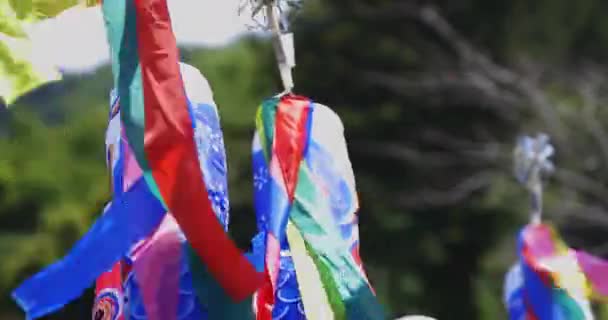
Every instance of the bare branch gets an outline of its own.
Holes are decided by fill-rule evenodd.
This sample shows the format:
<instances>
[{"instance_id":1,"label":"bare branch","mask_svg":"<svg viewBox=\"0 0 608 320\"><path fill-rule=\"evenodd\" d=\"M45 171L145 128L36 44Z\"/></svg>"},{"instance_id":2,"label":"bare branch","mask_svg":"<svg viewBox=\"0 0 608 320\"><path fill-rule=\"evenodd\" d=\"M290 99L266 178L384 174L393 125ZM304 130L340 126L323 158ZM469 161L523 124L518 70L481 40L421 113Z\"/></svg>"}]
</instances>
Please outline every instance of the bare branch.
<instances>
[{"instance_id":1,"label":"bare branch","mask_svg":"<svg viewBox=\"0 0 608 320\"><path fill-rule=\"evenodd\" d=\"M410 2L400 2L394 5L365 7L358 3L355 13L359 18L382 19L407 19L428 30L435 35L438 42L456 57L458 65L448 72L427 71L422 74L391 74L387 72L363 72L363 79L373 86L377 86L401 96L429 99L431 106L435 100L442 104L452 104L462 102L494 108L507 119L518 116L519 106L532 108L553 138L563 163L575 163L578 159L568 138L572 133L558 113L555 103L546 92L543 83L548 75L562 79L573 79L572 74L561 75L537 62L519 65L517 69L500 65L456 30L435 7L417 5ZM469 166L476 161L478 166L487 168L509 162L510 153L506 152L504 146L487 142L462 141L446 132L421 132L421 138L447 150L440 152L425 152L411 148L394 145L372 151L381 156L399 159L422 168L447 167L465 164ZM560 168L556 171L555 178L563 193L572 195L569 205L561 205L557 214L570 215L574 213L581 214L586 222L608 225L608 188L595 177ZM577 89L583 100L583 113L584 129L595 143L604 163L608 163L608 132L599 116L604 92L603 84L608 82L596 67L590 67L592 72L575 83L568 83ZM488 170L464 180L456 186L447 190L420 190L414 195L401 199L399 203L408 207L446 204L456 202L486 185ZM595 207L583 207L576 202L602 204ZM580 74L580 67L575 71Z\"/></svg>"},{"instance_id":2,"label":"bare branch","mask_svg":"<svg viewBox=\"0 0 608 320\"><path fill-rule=\"evenodd\" d=\"M550 133L564 152L570 152L565 149L567 134L563 124L553 107L553 105L542 89L532 77L527 77L495 63L486 55L476 48L451 26L449 22L441 15L437 9L431 6L418 6L407 3L402 3L378 9L366 8L367 12L361 6L358 11L360 15L385 16L398 16L417 21L437 35L441 41L454 51L466 73L476 75L484 82L491 87L500 87L505 88L500 92L512 92L502 100L508 101L514 96L523 97L524 101L515 102L514 104L528 104L535 109L547 127Z\"/></svg>"},{"instance_id":3,"label":"bare branch","mask_svg":"<svg viewBox=\"0 0 608 320\"><path fill-rule=\"evenodd\" d=\"M483 80L483 76L471 73L460 74L452 73L448 74L426 75L419 77L396 76L381 72L363 71L360 78L371 86L380 86L388 90L397 95L407 97L428 97L428 99L439 100L437 105L454 104L478 106L479 105L501 109L499 114L512 121L516 118L517 113L513 106L521 105L522 100L508 91L503 90L495 85L490 81Z\"/></svg>"},{"instance_id":4,"label":"bare branch","mask_svg":"<svg viewBox=\"0 0 608 320\"><path fill-rule=\"evenodd\" d=\"M404 192L404 196L400 197L397 201L399 205L408 208L421 208L435 206L451 205L468 198L474 193L489 186L495 178L496 172L484 171L468 177L455 186L447 190L425 189L420 190L414 194L410 192Z\"/></svg>"},{"instance_id":5,"label":"bare branch","mask_svg":"<svg viewBox=\"0 0 608 320\"><path fill-rule=\"evenodd\" d=\"M452 151L424 151L417 149L407 147L397 143L382 143L368 141L355 144L353 149L363 153L377 157L385 157L395 159L421 168L450 167L458 166L481 167L494 167L503 160L506 155L497 149L497 145L493 144L480 145L478 148L468 149L461 149L456 152Z\"/></svg>"},{"instance_id":6,"label":"bare branch","mask_svg":"<svg viewBox=\"0 0 608 320\"><path fill-rule=\"evenodd\" d=\"M483 141L476 141L463 139L446 131L430 129L425 129L419 133L420 138L429 143L445 148L454 152L461 152L484 153L484 158L490 158L494 161L511 161L511 145L503 145L497 142L497 139L493 138L487 139Z\"/></svg>"},{"instance_id":7,"label":"bare branch","mask_svg":"<svg viewBox=\"0 0 608 320\"><path fill-rule=\"evenodd\" d=\"M411 148L395 143L381 143L368 141L355 144L353 149L366 154L378 157L385 157L395 159L418 166L427 167L438 167L453 166L455 165L454 160L450 153L444 152L425 152Z\"/></svg>"},{"instance_id":8,"label":"bare branch","mask_svg":"<svg viewBox=\"0 0 608 320\"><path fill-rule=\"evenodd\" d=\"M451 46L462 60L465 65L483 74L489 79L491 79L499 85L508 87L526 98L537 111L553 135L561 145L565 146L566 132L563 125L552 104L544 92L537 84L526 78L506 68L500 66L492 62L491 59L477 50L463 37L453 29L447 20L443 18L435 8L427 6L422 8L420 12L420 19L425 25L431 29L446 43Z\"/></svg>"},{"instance_id":9,"label":"bare branch","mask_svg":"<svg viewBox=\"0 0 608 320\"><path fill-rule=\"evenodd\" d=\"M555 173L555 178L562 184L580 192L586 193L591 196L595 198L596 200L601 201L605 204L607 204L608 189L601 184L597 182L593 179L583 175L578 174L572 171L562 168L558 168Z\"/></svg>"},{"instance_id":10,"label":"bare branch","mask_svg":"<svg viewBox=\"0 0 608 320\"><path fill-rule=\"evenodd\" d=\"M604 163L608 163L608 136L602 125L597 117L597 109L599 102L598 91L599 83L591 80L579 82L579 90L580 94L583 99L583 119L585 120L587 129L598 145L604 160Z\"/></svg>"},{"instance_id":11,"label":"bare branch","mask_svg":"<svg viewBox=\"0 0 608 320\"><path fill-rule=\"evenodd\" d=\"M599 228L608 228L608 212L604 208L597 206L580 206L576 208L559 209L555 209L559 211L565 211L560 214L569 217L569 223L582 224L580 225L590 224L595 226Z\"/></svg>"}]
</instances>

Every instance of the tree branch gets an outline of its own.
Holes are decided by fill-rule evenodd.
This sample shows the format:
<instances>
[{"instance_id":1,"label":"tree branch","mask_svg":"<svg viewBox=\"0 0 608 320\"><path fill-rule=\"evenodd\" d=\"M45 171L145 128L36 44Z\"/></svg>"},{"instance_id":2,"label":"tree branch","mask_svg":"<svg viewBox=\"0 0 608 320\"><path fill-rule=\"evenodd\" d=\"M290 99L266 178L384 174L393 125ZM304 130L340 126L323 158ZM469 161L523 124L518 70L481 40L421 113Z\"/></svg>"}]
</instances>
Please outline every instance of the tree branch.
<instances>
[{"instance_id":1,"label":"tree branch","mask_svg":"<svg viewBox=\"0 0 608 320\"><path fill-rule=\"evenodd\" d=\"M489 87L504 88L501 93L511 92L501 100L506 101L512 101L512 105L529 104L536 111L563 152L568 152L566 143L567 133L561 120L554 109L553 105L537 82L530 78L495 63L486 55L476 48L460 34L452 26L439 12L436 8L429 6L419 6L408 3L401 3L377 9L360 6L357 11L359 15L381 16L381 15L405 18L416 21L434 33L439 39L453 51L458 58L465 74L473 74L482 82ZM520 96L524 101L513 101L512 96Z\"/></svg>"},{"instance_id":2,"label":"tree branch","mask_svg":"<svg viewBox=\"0 0 608 320\"><path fill-rule=\"evenodd\" d=\"M555 178L562 184L580 192L586 193L594 198L599 201L603 202L604 204L608 204L607 197L608 193L608 189L601 184L590 178L586 176L578 174L575 172L562 168L558 168L555 173Z\"/></svg>"},{"instance_id":3,"label":"tree branch","mask_svg":"<svg viewBox=\"0 0 608 320\"><path fill-rule=\"evenodd\" d=\"M397 204L405 208L418 208L442 206L452 205L468 198L474 193L489 186L495 178L496 172L483 171L466 178L455 186L447 190L427 189L422 189L412 194L409 192L403 192L404 195L397 200Z\"/></svg>"},{"instance_id":4,"label":"tree branch","mask_svg":"<svg viewBox=\"0 0 608 320\"><path fill-rule=\"evenodd\" d=\"M512 121L516 118L517 114L512 106L522 104L522 99L494 85L491 81L487 81L480 75L472 73L460 74L456 73L429 75L414 77L391 75L383 72L367 71L362 71L359 76L369 85L382 87L397 95L405 97L426 97L433 100L442 99L436 104L441 105L452 104L493 107L502 110L499 114Z\"/></svg>"}]
</instances>

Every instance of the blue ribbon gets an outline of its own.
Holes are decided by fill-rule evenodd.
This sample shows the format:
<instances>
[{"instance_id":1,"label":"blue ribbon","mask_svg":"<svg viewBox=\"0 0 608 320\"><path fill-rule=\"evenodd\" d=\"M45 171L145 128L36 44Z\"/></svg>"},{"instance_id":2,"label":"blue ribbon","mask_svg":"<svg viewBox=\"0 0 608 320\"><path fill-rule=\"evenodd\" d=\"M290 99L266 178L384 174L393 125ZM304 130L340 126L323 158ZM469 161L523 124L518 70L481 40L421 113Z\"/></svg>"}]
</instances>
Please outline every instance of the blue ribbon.
<instances>
[{"instance_id":1,"label":"blue ribbon","mask_svg":"<svg viewBox=\"0 0 608 320\"><path fill-rule=\"evenodd\" d=\"M89 231L71 250L67 256L26 281L12 293L12 297L26 313L29 319L36 319L58 310L75 298L79 297L87 288L91 286L99 275L108 270L127 253L130 248L139 241L146 237L158 227L166 212L160 202L150 191L143 178L140 178L130 190L115 198L106 211L95 223Z\"/></svg>"}]
</instances>

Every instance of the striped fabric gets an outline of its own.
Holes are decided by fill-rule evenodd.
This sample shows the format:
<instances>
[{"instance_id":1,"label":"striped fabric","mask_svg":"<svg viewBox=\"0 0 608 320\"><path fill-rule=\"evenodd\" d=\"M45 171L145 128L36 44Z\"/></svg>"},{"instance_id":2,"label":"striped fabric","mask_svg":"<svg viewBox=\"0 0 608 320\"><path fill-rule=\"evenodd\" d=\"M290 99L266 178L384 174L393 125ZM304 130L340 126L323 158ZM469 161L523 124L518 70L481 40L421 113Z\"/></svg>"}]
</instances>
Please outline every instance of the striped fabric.
<instances>
[{"instance_id":1,"label":"striped fabric","mask_svg":"<svg viewBox=\"0 0 608 320\"><path fill-rule=\"evenodd\" d=\"M191 265L198 266L198 256L191 254L192 250L172 215L167 215L163 206L151 192L142 177L143 173L128 142L121 120L121 105L117 93L113 90L110 108L110 120L106 136L107 162L111 173L114 198L94 226L65 258L27 281L14 292L13 296L30 318L38 318L56 310L78 296L97 278L96 298L93 314L94 319L109 320L127 319L198 320L207 318L205 307L215 307L196 293ZM180 70L188 98L188 110L195 135L192 139L196 146L197 169L205 174L203 182L211 204L215 220L227 231L229 209L225 152L218 114L207 82L197 69L182 63ZM224 319L220 316L211 319Z\"/></svg>"},{"instance_id":2,"label":"striped fabric","mask_svg":"<svg viewBox=\"0 0 608 320\"><path fill-rule=\"evenodd\" d=\"M125 316L128 320L152 319L173 320L200 320L206 318L206 309L201 303L195 293L183 234L171 215L167 215L157 230L149 237L132 248L125 261L118 262L112 272L101 276L100 279L106 279L117 270L129 268L119 280L117 287L116 282L98 281L98 285L105 285L97 290L100 294L111 289L115 292L123 292L123 285L126 297ZM210 194L215 215L227 231L229 206L227 190L227 173L224 144L217 111L209 84L198 70L186 64L180 63L180 68L191 109L201 170L204 172L205 184ZM141 177L141 171L136 162L125 137L120 135L120 107L117 96L113 90L106 146L114 174L113 184L122 186L126 190L131 182ZM104 306L98 296L95 313ZM114 192L119 194L123 191L119 189ZM114 153L110 150L122 150Z\"/></svg>"},{"instance_id":3,"label":"striped fabric","mask_svg":"<svg viewBox=\"0 0 608 320\"><path fill-rule=\"evenodd\" d=\"M587 320L594 319L591 309L589 299L606 300L606 274L608 274L608 262L583 252L568 248L550 225L542 224L530 224L521 231L519 237L519 262L512 267L507 275L505 283L505 302L509 311L510 319L515 320L525 319L552 320Z\"/></svg>"},{"instance_id":4,"label":"striped fabric","mask_svg":"<svg viewBox=\"0 0 608 320\"><path fill-rule=\"evenodd\" d=\"M258 110L253 148L254 184L258 228L265 236L265 284L256 295L255 309L258 320L285 319L384 319L384 315L364 272L358 252L359 245L358 226L358 204L353 174L339 117L328 108L301 96L288 95L265 100Z\"/></svg>"},{"instance_id":5,"label":"striped fabric","mask_svg":"<svg viewBox=\"0 0 608 320\"><path fill-rule=\"evenodd\" d=\"M260 284L261 276L225 233L225 229L215 216L212 201L204 182L204 172L199 167L194 126L178 62L179 55L172 29L166 0L105 0L102 5L110 47L115 86L121 99L121 117L129 142L149 188L174 216L190 245L214 277L234 300L239 301L251 295Z\"/></svg>"}]
</instances>

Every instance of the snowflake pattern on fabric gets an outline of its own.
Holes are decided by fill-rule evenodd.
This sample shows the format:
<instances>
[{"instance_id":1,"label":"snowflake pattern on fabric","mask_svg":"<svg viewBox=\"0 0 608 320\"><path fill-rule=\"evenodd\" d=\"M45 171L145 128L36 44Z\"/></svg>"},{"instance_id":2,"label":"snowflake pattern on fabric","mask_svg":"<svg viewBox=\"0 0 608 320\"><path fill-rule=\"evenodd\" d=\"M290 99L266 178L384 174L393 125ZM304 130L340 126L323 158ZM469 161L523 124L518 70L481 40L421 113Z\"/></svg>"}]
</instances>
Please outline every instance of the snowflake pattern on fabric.
<instances>
[{"instance_id":1,"label":"snowflake pattern on fabric","mask_svg":"<svg viewBox=\"0 0 608 320\"><path fill-rule=\"evenodd\" d=\"M276 301L273 313L273 320L306 320L303 304L298 287L298 284L295 270L292 258L289 255L289 249L281 251L279 274L277 281L277 292L275 293Z\"/></svg>"},{"instance_id":2,"label":"snowflake pattern on fabric","mask_svg":"<svg viewBox=\"0 0 608 320\"><path fill-rule=\"evenodd\" d=\"M267 168L261 166L259 167L258 167L254 173L254 179L253 177L254 183L254 188L258 191L260 191L269 180L269 173Z\"/></svg>"},{"instance_id":3,"label":"snowflake pattern on fabric","mask_svg":"<svg viewBox=\"0 0 608 320\"><path fill-rule=\"evenodd\" d=\"M254 152L253 157L254 187L254 197L256 217L256 221L258 232L265 235L267 230L267 216L270 209L269 206L270 200L268 199L269 191L269 184L270 178L268 168L267 168L263 152L261 149Z\"/></svg>"},{"instance_id":4,"label":"snowflake pattern on fabric","mask_svg":"<svg viewBox=\"0 0 608 320\"><path fill-rule=\"evenodd\" d=\"M208 191L209 197L216 215L227 231L229 219L229 204L227 186L227 166L226 162L224 142L220 124L219 116L215 107L208 104L192 105L191 114L193 119L195 135L195 141L197 146L200 164Z\"/></svg>"}]
</instances>

